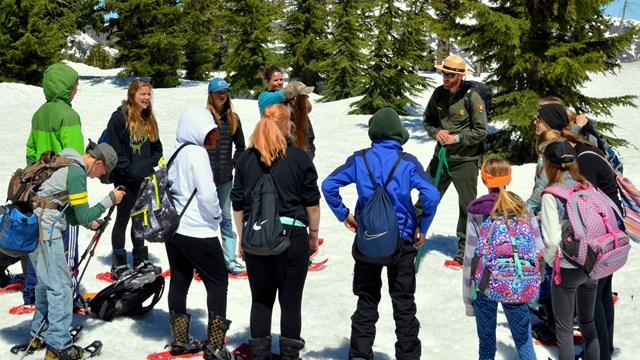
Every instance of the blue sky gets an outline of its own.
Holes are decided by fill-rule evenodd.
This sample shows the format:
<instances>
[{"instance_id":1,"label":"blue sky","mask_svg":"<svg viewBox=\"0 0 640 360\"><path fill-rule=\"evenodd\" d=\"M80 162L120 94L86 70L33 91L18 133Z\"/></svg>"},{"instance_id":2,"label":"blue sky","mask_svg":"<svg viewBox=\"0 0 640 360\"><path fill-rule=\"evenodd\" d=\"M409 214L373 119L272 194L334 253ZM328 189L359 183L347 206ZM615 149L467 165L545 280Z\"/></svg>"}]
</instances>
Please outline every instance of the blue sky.
<instances>
[{"instance_id":1,"label":"blue sky","mask_svg":"<svg viewBox=\"0 0 640 360\"><path fill-rule=\"evenodd\" d=\"M626 12L625 17L631 19L640 20L640 1L636 0L628 0L629 5ZM604 11L605 15L620 17L621 15L621 10L625 0L616 0L611 3Z\"/></svg>"}]
</instances>

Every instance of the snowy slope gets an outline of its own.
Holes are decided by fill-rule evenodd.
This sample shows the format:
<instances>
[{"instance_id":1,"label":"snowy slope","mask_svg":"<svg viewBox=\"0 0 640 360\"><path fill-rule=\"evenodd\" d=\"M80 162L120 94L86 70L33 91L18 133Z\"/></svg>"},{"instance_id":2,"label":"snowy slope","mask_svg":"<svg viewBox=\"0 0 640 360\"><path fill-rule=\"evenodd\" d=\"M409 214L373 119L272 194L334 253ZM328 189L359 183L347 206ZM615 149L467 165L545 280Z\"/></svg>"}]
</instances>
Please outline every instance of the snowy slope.
<instances>
[{"instance_id":1,"label":"snowy slope","mask_svg":"<svg viewBox=\"0 0 640 360\"><path fill-rule=\"evenodd\" d=\"M441 263L454 254L457 213L456 193L450 190L442 200L435 220L428 234L426 253L418 278L417 302L421 333L423 359L474 359L478 353L474 319L465 316L461 295L461 272L444 268ZM322 211L320 234L325 240L319 258L330 257L328 266L320 271L309 274L304 294L302 335L307 343L304 359L347 359L351 316L357 300L351 292L353 260L350 255L352 236L321 201ZM111 322L104 322L90 316L75 316L74 323L85 323L84 345L97 338L104 342L103 359L145 359L148 353L162 350L170 339L167 304L165 297L150 313L137 318L118 318ZM310 116L316 133L316 165L321 180L355 151L369 145L366 128L369 116L347 115L352 99L326 103L316 103ZM0 138L4 151L0 161L0 189L4 189L13 170L24 165L25 149L32 113L45 101L41 88L16 84L0 83ZM115 78L116 70L101 70L80 64L71 64L81 74L79 91L72 105L82 117L85 138L97 139L112 113L126 96L127 79ZM637 296L640 286L635 275L640 271L640 251L635 243L627 266L615 275L613 289L621 294L616 308L616 359L635 359L640 351L637 336L640 329ZM205 106L207 84L190 82L178 88L154 90L153 105L160 124L161 138L166 152L173 146L177 120L183 109L192 104ZM8 309L22 302L21 294L14 292L0 295L0 359L18 358L9 353L10 345L27 340L31 317L8 315ZM228 316L233 322L227 338L231 348L248 338L250 295L247 280L230 280L228 295ZM595 75L584 92L592 96L609 96L640 93L640 63L624 64L618 76ZM640 133L636 126L637 110L617 108L613 111L620 135L634 145L621 150L627 175L640 184ZM376 359L393 359L395 335L390 301L384 285L375 347ZM402 118L412 137L404 149L416 155L426 166L433 153L434 143L422 128L421 119L422 107L412 116ZM107 271L110 264L110 228L103 237L82 284L83 291L95 293L107 285L95 279L95 273ZM195 336L204 339L206 311L204 286L200 283L193 282L188 303L194 320L192 327ZM527 198L533 183L534 165L514 167L510 189ZM252 100L234 100L234 106L242 121L245 134L249 137L258 119L257 102ZM498 318L498 359L518 359L503 315ZM168 266L164 247L160 244L149 244L152 259L164 268ZM98 201L110 188L90 180L89 191L91 204ZM349 187L341 191L346 204L352 207L355 202L355 187ZM555 349L535 347L539 358L555 357ZM88 230L81 230L81 252L86 247L92 235ZM279 331L279 310L275 310L272 331L275 336ZM431 94L426 92L416 99L423 107ZM25 358L38 359L44 355L40 353ZM21 272L17 264L10 268L15 273ZM428 75L440 84L440 76ZM487 191L479 182L479 194ZM317 100L317 95L311 94L311 101Z\"/></svg>"}]
</instances>

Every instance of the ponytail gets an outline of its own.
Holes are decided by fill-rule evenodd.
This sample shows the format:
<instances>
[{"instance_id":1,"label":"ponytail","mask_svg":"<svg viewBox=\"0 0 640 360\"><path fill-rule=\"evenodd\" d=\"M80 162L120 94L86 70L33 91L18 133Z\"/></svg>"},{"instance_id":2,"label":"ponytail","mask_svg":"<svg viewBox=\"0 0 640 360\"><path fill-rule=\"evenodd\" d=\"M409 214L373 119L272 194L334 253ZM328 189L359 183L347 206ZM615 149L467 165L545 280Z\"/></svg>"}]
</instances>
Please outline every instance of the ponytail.
<instances>
[{"instance_id":1,"label":"ponytail","mask_svg":"<svg viewBox=\"0 0 640 360\"><path fill-rule=\"evenodd\" d=\"M286 106L279 104L268 106L264 111L261 120L257 123L250 140L250 146L256 149L260 154L260 161L269 166L278 157L285 155L287 146L286 139L288 135L287 125L289 122L289 112Z\"/></svg>"}]
</instances>

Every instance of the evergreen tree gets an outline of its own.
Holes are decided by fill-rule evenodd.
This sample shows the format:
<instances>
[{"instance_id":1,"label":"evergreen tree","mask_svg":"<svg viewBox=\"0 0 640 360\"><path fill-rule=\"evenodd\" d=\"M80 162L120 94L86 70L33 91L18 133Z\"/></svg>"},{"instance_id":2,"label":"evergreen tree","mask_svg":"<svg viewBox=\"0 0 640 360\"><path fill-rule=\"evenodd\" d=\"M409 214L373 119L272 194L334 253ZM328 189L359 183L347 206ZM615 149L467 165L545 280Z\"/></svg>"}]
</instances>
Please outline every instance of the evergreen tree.
<instances>
[{"instance_id":1,"label":"evergreen tree","mask_svg":"<svg viewBox=\"0 0 640 360\"><path fill-rule=\"evenodd\" d=\"M276 57L271 44L274 39L274 31L271 24L281 13L279 4L260 0L225 0L222 15L225 20L225 32L229 46L223 68L230 78L230 82L236 92L242 93L249 97L254 97L264 89L260 71L264 66L275 62Z\"/></svg>"},{"instance_id":2,"label":"evergreen tree","mask_svg":"<svg viewBox=\"0 0 640 360\"><path fill-rule=\"evenodd\" d=\"M209 0L186 0L183 2L184 8L184 17L181 23L183 27L183 35L186 41L184 51L186 59L184 66L187 78L192 80L205 81L209 79L209 73L212 69L216 54L220 51L220 44L216 42L216 35L220 34L221 28L219 23L220 17L216 15L217 3Z\"/></svg>"},{"instance_id":3,"label":"evergreen tree","mask_svg":"<svg viewBox=\"0 0 640 360\"><path fill-rule=\"evenodd\" d=\"M15 81L33 85L40 85L44 72L48 66L63 60L61 51L67 43L67 36L75 31L76 16L67 2L40 0L25 2L9 0L0 0L0 64L0 81Z\"/></svg>"},{"instance_id":4,"label":"evergreen tree","mask_svg":"<svg viewBox=\"0 0 640 360\"><path fill-rule=\"evenodd\" d=\"M118 16L109 20L110 39L115 39L114 43L118 50L117 64L124 67L123 76L140 76L151 77L153 86L158 88L178 86L179 82L178 71L185 62L183 48L186 42L179 26L182 13L182 9L178 0L106 0L105 5L107 10L115 12Z\"/></svg>"},{"instance_id":5,"label":"evergreen tree","mask_svg":"<svg viewBox=\"0 0 640 360\"><path fill-rule=\"evenodd\" d=\"M320 70L322 61L327 60L328 53L322 43L326 39L329 11L329 0L294 0L291 8L287 13L284 27L285 31L282 37L284 45L286 62L290 65L290 78L297 78L308 86L317 86L323 79Z\"/></svg>"},{"instance_id":6,"label":"evergreen tree","mask_svg":"<svg viewBox=\"0 0 640 360\"><path fill-rule=\"evenodd\" d=\"M104 44L95 44L91 49L84 62L85 64L103 69L108 69L113 67L114 62L114 58L105 48Z\"/></svg>"},{"instance_id":7,"label":"evergreen tree","mask_svg":"<svg viewBox=\"0 0 640 360\"><path fill-rule=\"evenodd\" d=\"M408 115L405 107L418 105L409 97L416 95L428 86L428 79L418 74L419 70L426 68L425 59L428 47L423 39L426 35L425 18L424 10L418 2L409 1L410 5L406 10L399 8L394 0L383 0L380 5L379 14L374 22L377 33L371 53L372 61L366 73L366 87L361 95L365 95L362 99L352 104L353 110L349 113L358 114L371 114L384 107L391 107L402 115Z\"/></svg>"},{"instance_id":8,"label":"evergreen tree","mask_svg":"<svg viewBox=\"0 0 640 360\"><path fill-rule=\"evenodd\" d=\"M607 32L611 27L610 21L603 16L602 10L611 0L586 1L570 0L557 1L547 0L491 1L490 6L474 0L467 5L478 24L461 26L461 44L466 45L482 64L494 66L489 81L498 91L495 97L497 120L505 120L506 124L492 139L493 150L517 163L534 160L536 155L532 145L535 137L532 124L532 117L535 113L537 100L542 97L558 96L579 113L610 116L612 106L633 106L634 95L601 98L588 96L581 92L582 85L589 80L590 74L598 72L614 74L620 66L615 55L629 45L637 34L637 30L608 37Z\"/></svg>"},{"instance_id":9,"label":"evergreen tree","mask_svg":"<svg viewBox=\"0 0 640 360\"><path fill-rule=\"evenodd\" d=\"M361 93L364 88L364 75L367 58L363 50L367 48L369 29L365 24L369 1L355 0L338 0L332 18L334 25L331 38L325 42L330 55L321 65L322 71L327 78L322 95L322 101L330 101L353 97Z\"/></svg>"}]
</instances>

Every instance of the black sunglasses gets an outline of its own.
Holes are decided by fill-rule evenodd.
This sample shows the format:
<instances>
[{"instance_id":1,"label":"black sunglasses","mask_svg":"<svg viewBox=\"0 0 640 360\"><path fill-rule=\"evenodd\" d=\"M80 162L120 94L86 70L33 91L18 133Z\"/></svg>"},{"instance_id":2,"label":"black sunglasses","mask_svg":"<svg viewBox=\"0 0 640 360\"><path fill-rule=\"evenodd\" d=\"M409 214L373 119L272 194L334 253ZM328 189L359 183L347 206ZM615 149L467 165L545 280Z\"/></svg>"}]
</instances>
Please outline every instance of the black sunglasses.
<instances>
[{"instance_id":1,"label":"black sunglasses","mask_svg":"<svg viewBox=\"0 0 640 360\"><path fill-rule=\"evenodd\" d=\"M444 72L442 73L443 77L450 79L454 78L457 74L453 73L450 73Z\"/></svg>"}]
</instances>

